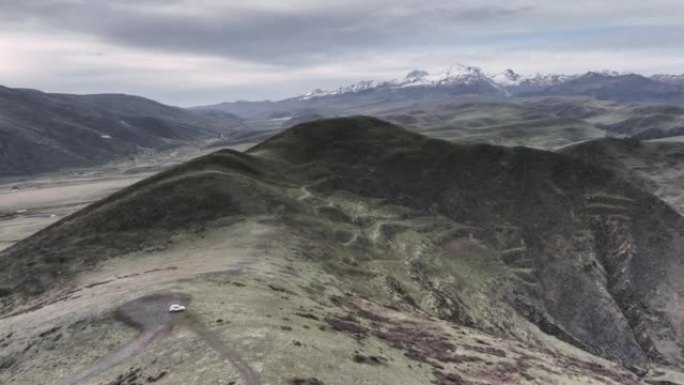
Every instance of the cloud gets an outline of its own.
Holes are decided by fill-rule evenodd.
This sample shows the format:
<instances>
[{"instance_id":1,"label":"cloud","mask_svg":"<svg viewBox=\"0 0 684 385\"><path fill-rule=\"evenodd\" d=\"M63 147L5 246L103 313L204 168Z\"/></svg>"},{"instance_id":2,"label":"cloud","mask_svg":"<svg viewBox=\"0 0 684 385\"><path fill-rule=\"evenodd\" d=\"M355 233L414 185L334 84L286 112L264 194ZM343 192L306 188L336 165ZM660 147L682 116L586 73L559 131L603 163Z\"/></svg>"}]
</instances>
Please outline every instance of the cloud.
<instances>
[{"instance_id":1,"label":"cloud","mask_svg":"<svg viewBox=\"0 0 684 385\"><path fill-rule=\"evenodd\" d=\"M504 3L493 0L341 0L333 3L316 0L255 0L247 1L192 0L0 0L0 82L72 92L121 91L141 94L183 104L210 102L210 98L224 99L287 96L318 87L332 87L367 78L387 79L400 76L413 67L432 69L460 61L494 70L510 66L523 71L584 71L600 66L632 71L681 72L680 38L684 32L684 3L679 0L652 0L648 2L632 0L574 0L570 2L551 0L510 0Z\"/></svg>"},{"instance_id":2,"label":"cloud","mask_svg":"<svg viewBox=\"0 0 684 385\"><path fill-rule=\"evenodd\" d=\"M479 5L474 2L455 7L452 3L439 1L434 7L427 7L422 3L413 1L337 2L319 6L307 6L303 1L301 9L294 6L270 9L263 7L217 2L204 2L202 6L181 1L172 2L115 0L106 2L55 0L27 0L2 6L7 29L25 26L93 36L110 43L160 51L212 55L266 63L289 64L302 60L325 60L337 54L383 46L388 47L424 43L443 30L462 29L466 24L471 25L517 15L533 9L529 6L511 6Z\"/></svg>"}]
</instances>

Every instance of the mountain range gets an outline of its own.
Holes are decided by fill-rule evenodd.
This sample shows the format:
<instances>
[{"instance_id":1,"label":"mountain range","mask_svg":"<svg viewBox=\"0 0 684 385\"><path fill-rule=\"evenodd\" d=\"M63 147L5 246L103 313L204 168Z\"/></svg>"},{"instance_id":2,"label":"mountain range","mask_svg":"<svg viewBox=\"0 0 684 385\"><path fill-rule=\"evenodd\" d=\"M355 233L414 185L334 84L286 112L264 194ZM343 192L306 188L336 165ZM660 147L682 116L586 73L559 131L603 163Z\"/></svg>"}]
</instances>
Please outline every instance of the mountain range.
<instances>
[{"instance_id":1,"label":"mountain range","mask_svg":"<svg viewBox=\"0 0 684 385\"><path fill-rule=\"evenodd\" d=\"M679 104L684 101L684 75L656 75L649 77L605 71L574 75L543 75L523 76L511 70L491 75L477 67L458 65L434 74L415 69L401 79L386 81L364 81L332 91L317 90L300 96L277 101L237 102L190 108L171 107L142 97L121 94L73 95L0 87L0 176L18 176L78 167L87 167L136 155L144 151L158 151L184 145L202 146L212 140L218 145L229 142L257 142L298 123L329 117L372 115L436 137L452 140L509 145L523 145L550 149L584 140L607 136L625 136L640 139L656 139L684 135L684 111Z\"/></svg>"},{"instance_id":2,"label":"mountain range","mask_svg":"<svg viewBox=\"0 0 684 385\"><path fill-rule=\"evenodd\" d=\"M580 75L542 75L524 76L509 70L493 75L471 66L457 66L434 74L419 70L412 71L402 79L387 81L365 81L331 91L316 90L307 94L276 101L237 101L193 108L200 111L218 111L233 114L247 121L271 125L273 133L303 122L324 118L351 116L360 114L374 116L431 136L461 142L477 142L513 146L518 145L551 150L582 141L604 137L628 137L646 140L684 136L684 86L680 81L684 76L655 75L650 77L606 71L592 72Z\"/></svg>"},{"instance_id":3,"label":"mountain range","mask_svg":"<svg viewBox=\"0 0 684 385\"><path fill-rule=\"evenodd\" d=\"M488 74L481 69L473 66L455 65L445 70L432 74L423 70L413 70L402 79L383 81L369 80L360 82L331 91L318 89L298 97L300 100L337 95L346 95L364 92L401 92L411 88L427 89L432 88L447 89L453 93L510 96L570 95L593 96L606 99L625 100L664 99L681 98L684 91L684 75L655 75L648 77L631 73L620 73L607 70L576 75L550 74L537 74L530 76L521 75L510 69L494 74Z\"/></svg>"}]
</instances>

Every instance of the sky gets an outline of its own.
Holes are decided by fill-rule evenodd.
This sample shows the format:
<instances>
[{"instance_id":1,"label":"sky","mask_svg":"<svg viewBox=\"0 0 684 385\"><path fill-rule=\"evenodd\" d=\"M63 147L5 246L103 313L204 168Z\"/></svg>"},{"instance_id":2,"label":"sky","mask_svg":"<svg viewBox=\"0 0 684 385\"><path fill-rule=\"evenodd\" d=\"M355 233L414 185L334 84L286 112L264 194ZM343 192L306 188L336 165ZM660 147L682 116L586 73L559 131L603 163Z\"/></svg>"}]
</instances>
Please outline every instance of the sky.
<instances>
[{"instance_id":1,"label":"sky","mask_svg":"<svg viewBox=\"0 0 684 385\"><path fill-rule=\"evenodd\" d=\"M316 88L330 89L367 79L388 80L402 77L412 69L439 70L457 63L477 66L492 74L510 68L520 73L576 73L606 69L647 74L664 73L684 74L684 1L680 0L497 0L240 0L0 0L0 84L13 87L32 88L53 92L82 93L120 92L145 96L166 103L183 106L207 105L224 101L278 99L302 94Z\"/></svg>"}]
</instances>

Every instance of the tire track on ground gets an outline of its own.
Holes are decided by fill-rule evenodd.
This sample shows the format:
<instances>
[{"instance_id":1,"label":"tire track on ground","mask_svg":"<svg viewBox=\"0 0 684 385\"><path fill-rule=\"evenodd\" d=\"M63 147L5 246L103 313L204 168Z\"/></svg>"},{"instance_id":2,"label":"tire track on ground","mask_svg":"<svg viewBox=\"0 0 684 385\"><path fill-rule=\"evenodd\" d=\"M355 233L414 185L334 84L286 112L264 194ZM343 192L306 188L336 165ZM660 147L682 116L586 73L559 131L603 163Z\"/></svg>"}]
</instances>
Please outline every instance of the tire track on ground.
<instances>
[{"instance_id":1,"label":"tire track on ground","mask_svg":"<svg viewBox=\"0 0 684 385\"><path fill-rule=\"evenodd\" d=\"M104 357L64 383L70 385L85 385L91 378L139 354L156 341L171 333L173 326L173 321L176 315L167 311L170 305L176 303L187 305L190 301L190 296L179 293L157 293L138 298L122 305L115 310L115 317L127 325L137 329L141 332L135 339L117 351Z\"/></svg>"},{"instance_id":2,"label":"tire track on ground","mask_svg":"<svg viewBox=\"0 0 684 385\"><path fill-rule=\"evenodd\" d=\"M191 313L169 313L169 306L173 304L180 304L187 306L190 301L190 296L180 293L157 293L144 296L124 304L115 310L115 317L127 325L139 330L140 334L132 341L115 352L105 356L64 383L66 385L84 385L95 376L139 354L152 344L170 334L175 324L186 325L193 331L211 348L219 354L222 359L232 365L242 378L244 385L260 385L258 376L254 369L233 350L221 341L217 334L206 328L198 318Z\"/></svg>"},{"instance_id":3,"label":"tire track on ground","mask_svg":"<svg viewBox=\"0 0 684 385\"><path fill-rule=\"evenodd\" d=\"M195 317L191 315L188 315L189 327L209 346L220 355L221 358L231 364L239 373L243 381L243 385L258 385L260 384L258 376L252 367L245 361L232 349L227 345L221 341L217 334L208 329Z\"/></svg>"}]
</instances>

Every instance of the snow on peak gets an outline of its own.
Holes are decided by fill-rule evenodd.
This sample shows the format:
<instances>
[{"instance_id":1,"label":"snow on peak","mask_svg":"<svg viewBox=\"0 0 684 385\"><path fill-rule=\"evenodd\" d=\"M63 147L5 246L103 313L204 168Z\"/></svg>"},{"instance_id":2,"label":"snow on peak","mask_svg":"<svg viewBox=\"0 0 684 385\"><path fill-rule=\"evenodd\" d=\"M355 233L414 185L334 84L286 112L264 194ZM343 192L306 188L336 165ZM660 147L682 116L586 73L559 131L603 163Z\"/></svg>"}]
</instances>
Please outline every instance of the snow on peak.
<instances>
[{"instance_id":1,"label":"snow on peak","mask_svg":"<svg viewBox=\"0 0 684 385\"><path fill-rule=\"evenodd\" d=\"M506 94L544 89L545 87L558 85L583 76L600 76L613 77L622 76L628 74L609 70L605 70L588 72L582 75L546 74L537 73L530 75L522 75L509 68L501 72L493 74L487 74L478 67L459 64L455 64L447 69L433 73L419 69L415 69L409 72L404 78L388 81L365 80L331 91L315 90L299 97L304 100L322 96L336 95L381 89L394 89L412 87L477 87L481 85L491 88L497 89ZM652 79L664 82L684 82L684 75L654 75Z\"/></svg>"},{"instance_id":2,"label":"snow on peak","mask_svg":"<svg viewBox=\"0 0 684 385\"><path fill-rule=\"evenodd\" d=\"M626 75L630 74L629 73L623 72L613 71L615 70L602 69L604 70L596 71L591 71L586 74L589 75L595 75L606 77L616 77Z\"/></svg>"},{"instance_id":3,"label":"snow on peak","mask_svg":"<svg viewBox=\"0 0 684 385\"><path fill-rule=\"evenodd\" d=\"M398 87L430 86L465 85L470 85L489 80L479 67L476 67L457 64L437 73L431 74L423 70L413 70L407 74L404 80L398 83Z\"/></svg>"},{"instance_id":4,"label":"snow on peak","mask_svg":"<svg viewBox=\"0 0 684 385\"><path fill-rule=\"evenodd\" d=\"M372 80L364 80L353 84L330 91L323 90L319 88L300 96L299 99L303 100L307 100L318 97L350 93L354 93L376 88L385 83L380 83L376 81Z\"/></svg>"},{"instance_id":5,"label":"snow on peak","mask_svg":"<svg viewBox=\"0 0 684 385\"><path fill-rule=\"evenodd\" d=\"M665 83L676 84L684 84L684 74L677 75L671 74L657 74L652 76L651 75L651 79Z\"/></svg>"},{"instance_id":6,"label":"snow on peak","mask_svg":"<svg viewBox=\"0 0 684 385\"><path fill-rule=\"evenodd\" d=\"M454 84L474 84L483 81L489 81L490 79L484 74L480 68L476 67L457 64L438 74L437 85Z\"/></svg>"},{"instance_id":7,"label":"snow on peak","mask_svg":"<svg viewBox=\"0 0 684 385\"><path fill-rule=\"evenodd\" d=\"M508 90L513 88L522 89L537 89L549 86L560 84L575 78L575 76L558 74L547 74L537 73L533 75L522 75L510 69L506 69L505 71L490 76L494 83L505 90Z\"/></svg>"},{"instance_id":8,"label":"snow on peak","mask_svg":"<svg viewBox=\"0 0 684 385\"><path fill-rule=\"evenodd\" d=\"M481 69L477 67L464 65L460 64L456 64L443 71L440 73L443 78L468 77L466 76L480 76L484 74Z\"/></svg>"},{"instance_id":9,"label":"snow on peak","mask_svg":"<svg viewBox=\"0 0 684 385\"><path fill-rule=\"evenodd\" d=\"M319 88L318 88L305 94L300 96L299 99L304 100L308 100L317 97L321 96L325 96L329 94L330 93Z\"/></svg>"},{"instance_id":10,"label":"snow on peak","mask_svg":"<svg viewBox=\"0 0 684 385\"><path fill-rule=\"evenodd\" d=\"M500 73L494 74L490 76L493 81L498 84L502 86L514 86L519 85L522 81L526 80L526 78L510 69L506 69L506 70Z\"/></svg>"},{"instance_id":11,"label":"snow on peak","mask_svg":"<svg viewBox=\"0 0 684 385\"><path fill-rule=\"evenodd\" d=\"M427 78L430 74L427 71L415 69L408 73L404 79L404 83L414 83L422 81Z\"/></svg>"}]
</instances>

